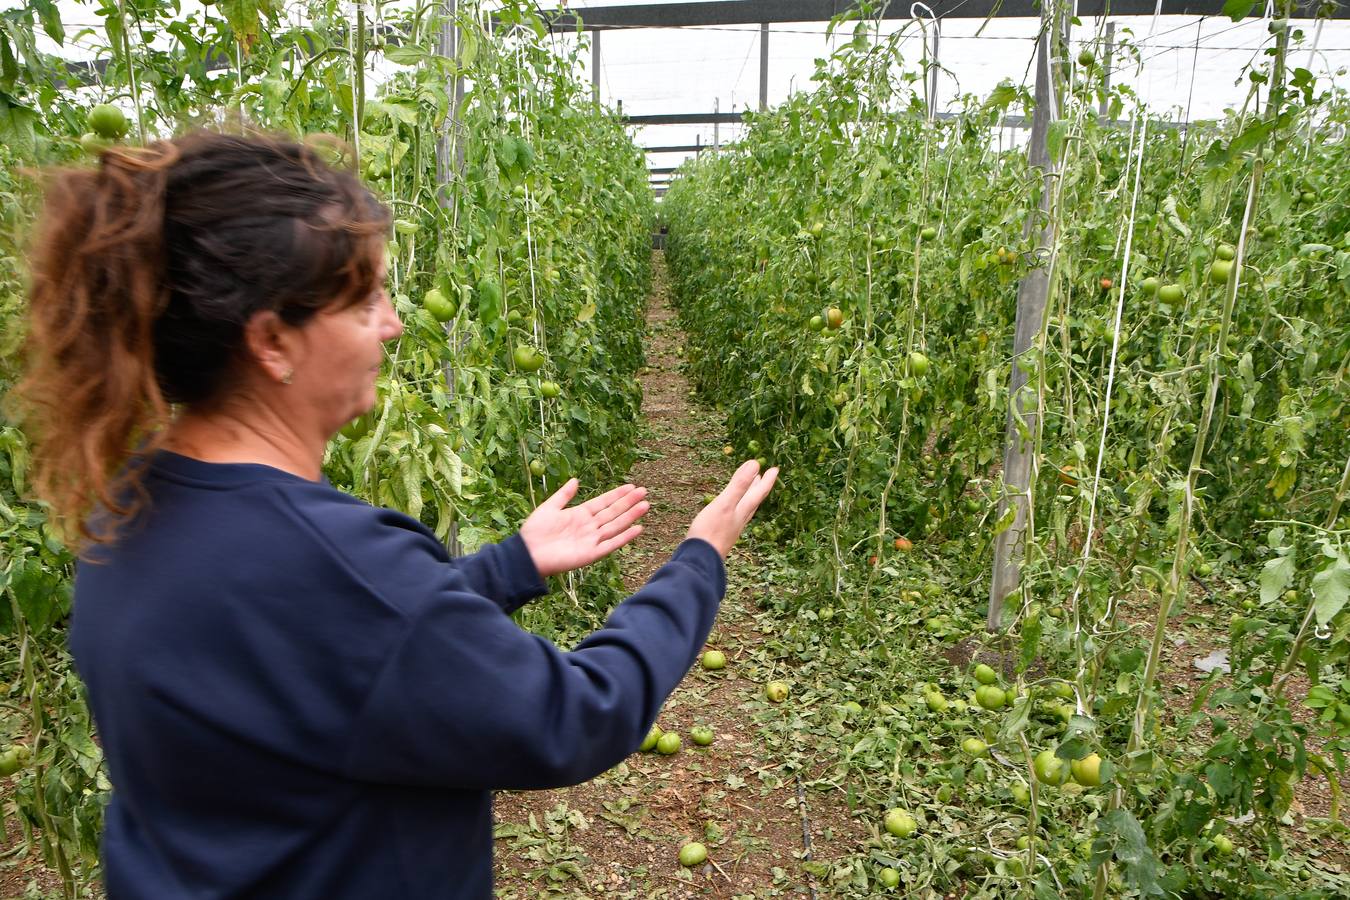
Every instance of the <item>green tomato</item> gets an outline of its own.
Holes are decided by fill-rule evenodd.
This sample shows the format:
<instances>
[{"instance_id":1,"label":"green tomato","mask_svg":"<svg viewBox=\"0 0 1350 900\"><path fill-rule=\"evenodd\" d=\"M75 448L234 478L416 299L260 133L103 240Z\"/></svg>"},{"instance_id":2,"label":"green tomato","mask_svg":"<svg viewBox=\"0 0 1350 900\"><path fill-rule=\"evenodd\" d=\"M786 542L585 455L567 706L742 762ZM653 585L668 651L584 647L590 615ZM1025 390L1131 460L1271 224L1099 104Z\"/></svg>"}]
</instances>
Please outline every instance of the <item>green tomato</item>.
<instances>
[{"instance_id":1,"label":"green tomato","mask_svg":"<svg viewBox=\"0 0 1350 900\"><path fill-rule=\"evenodd\" d=\"M1216 255L1219 260L1230 261L1235 259L1236 251L1230 244L1220 244L1216 249Z\"/></svg>"},{"instance_id":2,"label":"green tomato","mask_svg":"<svg viewBox=\"0 0 1350 900\"><path fill-rule=\"evenodd\" d=\"M986 664L981 663L975 667L973 674L976 681L982 685L994 685L997 681L997 674L994 669Z\"/></svg>"},{"instance_id":3,"label":"green tomato","mask_svg":"<svg viewBox=\"0 0 1350 900\"><path fill-rule=\"evenodd\" d=\"M921 231L921 238L925 241L933 241L937 236L937 231L936 227L930 226L925 226Z\"/></svg>"},{"instance_id":4,"label":"green tomato","mask_svg":"<svg viewBox=\"0 0 1350 900\"><path fill-rule=\"evenodd\" d=\"M20 754L17 748L12 747L0 753L0 777L7 777L15 774L23 767L25 760L21 758Z\"/></svg>"},{"instance_id":5,"label":"green tomato","mask_svg":"<svg viewBox=\"0 0 1350 900\"><path fill-rule=\"evenodd\" d=\"M93 107L88 114L87 121L88 127L95 133L101 137L109 139L119 139L128 131L129 125L127 118L120 108L109 104L100 104Z\"/></svg>"},{"instance_id":6,"label":"green tomato","mask_svg":"<svg viewBox=\"0 0 1350 900\"><path fill-rule=\"evenodd\" d=\"M395 232L401 235L416 235L420 229L419 223L410 220L402 219L395 219L394 224Z\"/></svg>"},{"instance_id":7,"label":"green tomato","mask_svg":"<svg viewBox=\"0 0 1350 900\"><path fill-rule=\"evenodd\" d=\"M91 156L98 156L113 144L108 140L91 131L83 134L79 140L82 149Z\"/></svg>"},{"instance_id":8,"label":"green tomato","mask_svg":"<svg viewBox=\"0 0 1350 900\"><path fill-rule=\"evenodd\" d=\"M973 758L981 758L988 754L988 744L979 738L970 737L963 740L961 747L962 751Z\"/></svg>"},{"instance_id":9,"label":"green tomato","mask_svg":"<svg viewBox=\"0 0 1350 900\"><path fill-rule=\"evenodd\" d=\"M1079 784L1086 787L1093 787L1100 786L1102 782L1100 773L1101 759L1098 754L1092 753L1082 759L1069 762L1072 778Z\"/></svg>"},{"instance_id":10,"label":"green tomato","mask_svg":"<svg viewBox=\"0 0 1350 900\"><path fill-rule=\"evenodd\" d=\"M1141 283L1140 287L1144 294L1148 296L1152 296L1158 293L1160 286L1159 279L1151 276L1144 279Z\"/></svg>"},{"instance_id":11,"label":"green tomato","mask_svg":"<svg viewBox=\"0 0 1350 900\"><path fill-rule=\"evenodd\" d=\"M676 753L681 749L682 743L680 736L673 732L665 732L658 739L656 743L656 748L659 753L663 755L672 755Z\"/></svg>"},{"instance_id":12,"label":"green tomato","mask_svg":"<svg viewBox=\"0 0 1350 900\"><path fill-rule=\"evenodd\" d=\"M920 378L924 377L930 370L930 360L922 353L916 350L910 352L908 359L908 371L914 376Z\"/></svg>"},{"instance_id":13,"label":"green tomato","mask_svg":"<svg viewBox=\"0 0 1350 900\"><path fill-rule=\"evenodd\" d=\"M878 879L882 886L887 889L892 889L898 886L900 882L900 876L897 870L891 867L883 867L878 874Z\"/></svg>"},{"instance_id":14,"label":"green tomato","mask_svg":"<svg viewBox=\"0 0 1350 900\"><path fill-rule=\"evenodd\" d=\"M1063 785L1071 774L1069 764L1064 760L1056 756L1053 750L1047 749L1042 751L1035 757L1033 767L1037 779L1044 784L1052 786Z\"/></svg>"},{"instance_id":15,"label":"green tomato","mask_svg":"<svg viewBox=\"0 0 1350 900\"><path fill-rule=\"evenodd\" d=\"M1219 284L1227 284L1233 276L1234 268L1233 261L1220 258L1214 260L1211 265L1209 272L1209 278L1212 283Z\"/></svg>"},{"instance_id":16,"label":"green tomato","mask_svg":"<svg viewBox=\"0 0 1350 900\"><path fill-rule=\"evenodd\" d=\"M546 471L546 465L543 460L536 458L531 460L528 465L530 473L536 477L540 477L544 475Z\"/></svg>"},{"instance_id":17,"label":"green tomato","mask_svg":"<svg viewBox=\"0 0 1350 900\"><path fill-rule=\"evenodd\" d=\"M639 748L639 752L648 752L655 748L660 738L664 733L658 725L653 724L650 729Z\"/></svg>"},{"instance_id":18,"label":"green tomato","mask_svg":"<svg viewBox=\"0 0 1350 900\"><path fill-rule=\"evenodd\" d=\"M925 695L925 702L929 710L935 713L945 712L948 707L948 703L946 699L942 694L935 692L927 692Z\"/></svg>"},{"instance_id":19,"label":"green tomato","mask_svg":"<svg viewBox=\"0 0 1350 900\"><path fill-rule=\"evenodd\" d=\"M770 702L777 703L783 702L788 696L789 692L789 688L787 684L781 681L770 681L765 688L765 695Z\"/></svg>"},{"instance_id":20,"label":"green tomato","mask_svg":"<svg viewBox=\"0 0 1350 900\"><path fill-rule=\"evenodd\" d=\"M712 744L714 739L714 732L710 727L704 726L694 726L690 731L690 736L695 745L702 746L708 746Z\"/></svg>"},{"instance_id":21,"label":"green tomato","mask_svg":"<svg viewBox=\"0 0 1350 900\"><path fill-rule=\"evenodd\" d=\"M679 861L682 866L689 867L700 865L706 861L708 854L706 846L698 842L690 842L683 845L679 852Z\"/></svg>"},{"instance_id":22,"label":"green tomato","mask_svg":"<svg viewBox=\"0 0 1350 900\"><path fill-rule=\"evenodd\" d=\"M895 837L906 838L914 834L918 826L917 820L905 810L894 808L887 811L884 818L884 826L887 832Z\"/></svg>"},{"instance_id":23,"label":"green tomato","mask_svg":"<svg viewBox=\"0 0 1350 900\"><path fill-rule=\"evenodd\" d=\"M542 397L546 399L555 399L560 396L561 390L560 386L554 381L547 380L540 383L540 392Z\"/></svg>"},{"instance_id":24,"label":"green tomato","mask_svg":"<svg viewBox=\"0 0 1350 900\"><path fill-rule=\"evenodd\" d=\"M716 650L708 650L702 655L701 662L702 667L706 670L719 670L724 668L726 664L726 659L723 652Z\"/></svg>"},{"instance_id":25,"label":"green tomato","mask_svg":"<svg viewBox=\"0 0 1350 900\"><path fill-rule=\"evenodd\" d=\"M513 360L517 369L528 374L538 371L545 364L545 357L536 349L525 344L521 344L516 346L513 352Z\"/></svg>"},{"instance_id":26,"label":"green tomato","mask_svg":"<svg viewBox=\"0 0 1350 900\"><path fill-rule=\"evenodd\" d=\"M437 322L444 323L454 318L456 311L454 304L446 298L439 289L432 288L423 295L422 305L432 316Z\"/></svg>"},{"instance_id":27,"label":"green tomato","mask_svg":"<svg viewBox=\"0 0 1350 900\"><path fill-rule=\"evenodd\" d=\"M989 710L996 710L1002 708L1007 700L1006 692L994 685L981 685L976 691L976 702L983 708Z\"/></svg>"},{"instance_id":28,"label":"green tomato","mask_svg":"<svg viewBox=\"0 0 1350 900\"><path fill-rule=\"evenodd\" d=\"M1175 306L1181 303L1184 298L1184 290L1179 284L1168 284L1162 286L1158 292L1158 300L1165 305L1170 306Z\"/></svg>"}]
</instances>

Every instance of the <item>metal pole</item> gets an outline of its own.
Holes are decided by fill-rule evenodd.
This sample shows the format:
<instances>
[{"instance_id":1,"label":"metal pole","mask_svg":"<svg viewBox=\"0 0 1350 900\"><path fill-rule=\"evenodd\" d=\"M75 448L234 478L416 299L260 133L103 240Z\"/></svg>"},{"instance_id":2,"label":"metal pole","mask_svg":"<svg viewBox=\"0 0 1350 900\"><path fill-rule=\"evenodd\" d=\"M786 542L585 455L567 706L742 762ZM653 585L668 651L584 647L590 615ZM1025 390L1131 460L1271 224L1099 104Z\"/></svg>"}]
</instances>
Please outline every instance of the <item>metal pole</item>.
<instances>
[{"instance_id":1,"label":"metal pole","mask_svg":"<svg viewBox=\"0 0 1350 900\"><path fill-rule=\"evenodd\" d=\"M592 39L592 62L593 102L598 105L600 101L600 77L601 55L601 32L597 29L591 31Z\"/></svg>"},{"instance_id":2,"label":"metal pole","mask_svg":"<svg viewBox=\"0 0 1350 900\"><path fill-rule=\"evenodd\" d=\"M998 512L1001 519L1011 502L1015 509L1013 524L996 537L987 622L988 631L1001 630L1003 600L1018 588L1029 512L1031 473L1040 413L1038 393L1027 390L1028 375L1019 364L1035 343L1043 325L1049 285L1045 254L1054 243L1055 231L1051 211L1051 199L1056 175L1048 150L1048 130L1052 115L1053 84L1051 40L1062 43L1054 6L1047 4L1043 13L1044 26L1039 39L1033 122L1027 152L1029 169L1043 176L1038 209L1029 216L1023 234L1032 240L1037 265L1021 281L1018 292L1003 471L1004 489Z\"/></svg>"},{"instance_id":3,"label":"metal pole","mask_svg":"<svg viewBox=\"0 0 1350 900\"><path fill-rule=\"evenodd\" d=\"M717 119L714 119L714 128L713 149L715 155L720 149L719 131L720 125ZM714 111L717 114L720 110L720 98L715 98Z\"/></svg>"},{"instance_id":4,"label":"metal pole","mask_svg":"<svg viewBox=\"0 0 1350 900\"><path fill-rule=\"evenodd\" d=\"M759 89L759 110L764 111L767 107L768 48L769 32L769 23L765 22L760 25L760 66Z\"/></svg>"},{"instance_id":5,"label":"metal pole","mask_svg":"<svg viewBox=\"0 0 1350 900\"><path fill-rule=\"evenodd\" d=\"M456 74L450 89L452 104L436 143L437 199L442 208L449 209L454 206L450 188L453 182L462 177L465 163L465 136L458 133L459 118L464 96L464 80L456 65ZM460 43L457 19L458 0L449 0L445 16L441 19L436 39L436 53L449 60L457 60ZM462 548L458 538L458 519L451 522L447 538L447 550L452 557L462 556ZM445 361L443 370L448 396L453 399L456 392L456 381L452 346L451 358Z\"/></svg>"},{"instance_id":6,"label":"metal pole","mask_svg":"<svg viewBox=\"0 0 1350 900\"><path fill-rule=\"evenodd\" d=\"M928 92L930 115L935 115L938 109L937 94L939 47L941 20L936 18L933 22L932 50L928 73L929 79L929 88Z\"/></svg>"},{"instance_id":7,"label":"metal pole","mask_svg":"<svg viewBox=\"0 0 1350 900\"><path fill-rule=\"evenodd\" d=\"M1104 120L1107 116L1109 109L1109 95L1113 56L1115 29L1115 21L1109 21L1106 26L1105 43L1103 58L1103 72L1104 84L1103 97L1100 104L1100 115Z\"/></svg>"},{"instance_id":8,"label":"metal pole","mask_svg":"<svg viewBox=\"0 0 1350 900\"><path fill-rule=\"evenodd\" d=\"M457 69L451 88L452 105L441 133L437 136L436 153L438 188L438 198L442 208L449 208L451 201L448 187L463 171L465 156L464 142L456 132L457 125L464 94L464 79ZM439 56L453 60L457 59L459 42L459 29L456 20L458 1L450 0L446 16L440 21L435 50Z\"/></svg>"}]
</instances>

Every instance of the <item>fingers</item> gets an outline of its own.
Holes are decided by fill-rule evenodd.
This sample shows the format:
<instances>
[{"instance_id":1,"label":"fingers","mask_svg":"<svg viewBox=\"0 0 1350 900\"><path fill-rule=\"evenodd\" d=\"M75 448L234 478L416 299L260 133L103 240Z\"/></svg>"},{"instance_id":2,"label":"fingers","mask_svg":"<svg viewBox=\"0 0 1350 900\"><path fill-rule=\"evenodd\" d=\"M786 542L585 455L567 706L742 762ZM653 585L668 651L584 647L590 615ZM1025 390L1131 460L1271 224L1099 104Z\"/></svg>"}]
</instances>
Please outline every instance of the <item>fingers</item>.
<instances>
[{"instance_id":1,"label":"fingers","mask_svg":"<svg viewBox=\"0 0 1350 900\"><path fill-rule=\"evenodd\" d=\"M601 542L597 547L601 559L630 542L641 534L643 530L642 526L636 525L627 529L617 536Z\"/></svg>"},{"instance_id":2,"label":"fingers","mask_svg":"<svg viewBox=\"0 0 1350 900\"><path fill-rule=\"evenodd\" d=\"M565 483L541 505L550 506L559 509L565 508L576 494L579 488L579 480L575 478L571 478Z\"/></svg>"},{"instance_id":3,"label":"fingers","mask_svg":"<svg viewBox=\"0 0 1350 900\"><path fill-rule=\"evenodd\" d=\"M737 514L741 516L744 521L748 521L765 498L775 483L779 471L778 467L772 467L754 481L745 493L736 508Z\"/></svg>"},{"instance_id":4,"label":"fingers","mask_svg":"<svg viewBox=\"0 0 1350 900\"><path fill-rule=\"evenodd\" d=\"M733 475L728 485L722 493L722 497L729 501L733 509L739 505L741 499L756 479L759 467L757 460L751 459L741 464Z\"/></svg>"},{"instance_id":5,"label":"fingers","mask_svg":"<svg viewBox=\"0 0 1350 900\"><path fill-rule=\"evenodd\" d=\"M605 493L580 504L578 508L593 516L601 514L603 511L634 491L640 491L639 499L646 494L646 489L637 487L631 484L623 484Z\"/></svg>"},{"instance_id":6,"label":"fingers","mask_svg":"<svg viewBox=\"0 0 1350 900\"><path fill-rule=\"evenodd\" d=\"M649 511L650 503L643 501L633 503L627 510L617 514L612 520L601 523L597 536L602 543L623 532ZM606 513L607 514L615 508L611 507Z\"/></svg>"}]
</instances>

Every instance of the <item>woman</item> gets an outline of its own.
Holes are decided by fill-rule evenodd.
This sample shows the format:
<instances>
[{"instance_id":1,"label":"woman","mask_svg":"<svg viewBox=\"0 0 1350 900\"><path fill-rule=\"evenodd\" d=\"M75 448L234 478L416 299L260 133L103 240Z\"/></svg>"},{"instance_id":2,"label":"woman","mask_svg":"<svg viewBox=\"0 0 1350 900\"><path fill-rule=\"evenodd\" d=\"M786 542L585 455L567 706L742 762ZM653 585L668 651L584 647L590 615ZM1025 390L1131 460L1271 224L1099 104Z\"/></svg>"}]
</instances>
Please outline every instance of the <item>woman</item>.
<instances>
[{"instance_id":1,"label":"woman","mask_svg":"<svg viewBox=\"0 0 1350 900\"><path fill-rule=\"evenodd\" d=\"M569 654L518 628L506 614L547 590L543 578L594 562L636 537L648 506L643 488L626 485L574 507L575 480L537 508L510 539L455 561L421 522L338 492L320 474L325 444L343 424L372 408L383 345L402 329L381 282L389 214L351 174L327 167L312 149L288 141L199 133L142 150L108 150L96 170L59 173L51 182L33 259L28 375L21 391L36 452L38 484L57 514L78 523L84 546L76 578L70 646L88 689L114 789L103 832L105 879L109 898L483 898L491 896L491 790L549 788L589 780L634 751L706 639L725 588L723 560L777 475L748 461L717 500L699 513L672 559Z\"/></svg>"}]
</instances>

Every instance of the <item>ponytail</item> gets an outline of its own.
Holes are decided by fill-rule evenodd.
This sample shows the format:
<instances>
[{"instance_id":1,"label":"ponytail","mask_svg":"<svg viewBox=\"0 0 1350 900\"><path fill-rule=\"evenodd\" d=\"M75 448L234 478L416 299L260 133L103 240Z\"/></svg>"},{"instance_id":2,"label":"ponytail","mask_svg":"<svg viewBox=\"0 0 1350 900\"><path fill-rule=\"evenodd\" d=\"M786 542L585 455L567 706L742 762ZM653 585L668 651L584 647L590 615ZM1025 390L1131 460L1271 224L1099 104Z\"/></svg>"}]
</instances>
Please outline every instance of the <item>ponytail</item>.
<instances>
[{"instance_id":1,"label":"ponytail","mask_svg":"<svg viewBox=\"0 0 1350 900\"><path fill-rule=\"evenodd\" d=\"M280 138L246 137L198 132L141 149L116 147L103 152L97 169L55 169L45 181L46 201L32 251L25 376L14 392L17 410L33 447L35 490L48 502L63 533L78 544L112 542L120 525L143 508L149 498L142 482L144 463L161 444L174 404L206 404L228 391L243 350L244 325L255 312L272 309L296 327L323 308L355 304L377 289L383 240L390 214L350 172L331 169L312 148Z\"/></svg>"},{"instance_id":2,"label":"ponytail","mask_svg":"<svg viewBox=\"0 0 1350 900\"><path fill-rule=\"evenodd\" d=\"M131 446L140 444L143 452L153 451L170 411L154 375L153 326L165 305L163 226L167 172L178 156L173 144L158 144L152 149L117 148L106 151L98 169L58 170L46 182L46 209L38 227L33 253L26 356L28 371L16 391L35 456L34 483L38 494L47 499L67 533L74 519L78 538L96 541L111 539L111 534L95 534L84 519L96 502L118 519L135 515L145 496L130 468L117 480Z\"/></svg>"}]
</instances>

